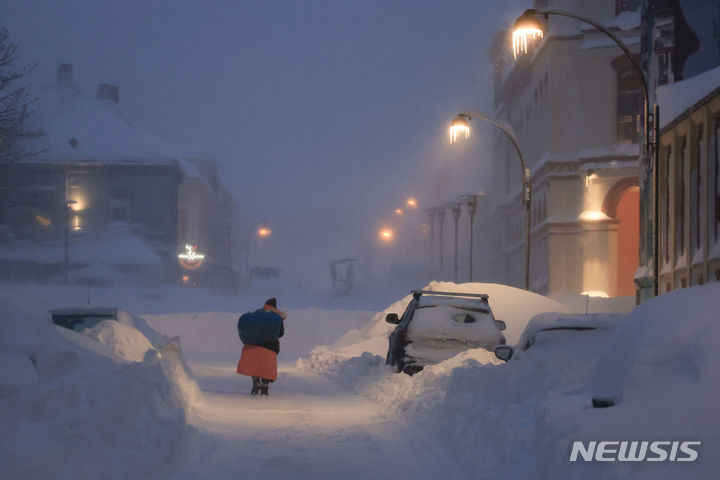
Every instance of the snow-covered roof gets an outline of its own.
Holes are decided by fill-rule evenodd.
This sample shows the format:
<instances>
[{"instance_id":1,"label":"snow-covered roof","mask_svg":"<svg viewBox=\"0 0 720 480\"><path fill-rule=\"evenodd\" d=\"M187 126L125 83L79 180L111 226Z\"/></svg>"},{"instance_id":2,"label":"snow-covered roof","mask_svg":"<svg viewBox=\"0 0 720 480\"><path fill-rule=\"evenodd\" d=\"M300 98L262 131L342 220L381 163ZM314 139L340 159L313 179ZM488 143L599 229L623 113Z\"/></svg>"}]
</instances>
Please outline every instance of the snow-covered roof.
<instances>
[{"instance_id":1,"label":"snow-covered roof","mask_svg":"<svg viewBox=\"0 0 720 480\"><path fill-rule=\"evenodd\" d=\"M656 89L656 101L660 108L660 114L659 116L661 128L665 128L676 120L683 114L711 94L720 89L720 67L716 67L692 78L685 80L661 86Z\"/></svg>"},{"instance_id":2,"label":"snow-covered roof","mask_svg":"<svg viewBox=\"0 0 720 480\"><path fill-rule=\"evenodd\" d=\"M118 104L111 100L99 99L88 95L76 88L67 86L58 86L40 93L35 112L30 121L33 127L42 129L46 135L29 141L29 149L41 152L40 159L55 159L59 160L80 159L98 162L104 159L130 158L135 160L165 158L175 155L173 149L149 133L137 128L126 118Z\"/></svg>"}]
</instances>

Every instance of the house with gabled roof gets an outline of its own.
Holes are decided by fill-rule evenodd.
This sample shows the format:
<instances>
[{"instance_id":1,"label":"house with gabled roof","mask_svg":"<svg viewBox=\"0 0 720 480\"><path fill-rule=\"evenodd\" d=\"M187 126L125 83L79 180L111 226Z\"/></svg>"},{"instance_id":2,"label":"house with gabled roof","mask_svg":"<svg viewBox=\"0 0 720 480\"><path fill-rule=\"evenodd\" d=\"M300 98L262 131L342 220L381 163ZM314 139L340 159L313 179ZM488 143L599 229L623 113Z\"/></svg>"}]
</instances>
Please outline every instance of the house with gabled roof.
<instances>
[{"instance_id":1,"label":"house with gabled roof","mask_svg":"<svg viewBox=\"0 0 720 480\"><path fill-rule=\"evenodd\" d=\"M178 217L181 205L194 202L197 189L183 189L190 198L180 199L181 186L189 180L186 173L196 171L170 148L147 132L135 127L121 111L119 87L106 83L100 84L92 97L73 85L72 65L60 65L57 85L40 94L36 112L32 118L46 134L27 147L38 154L0 164L0 269L6 279L60 282L64 276L71 281L100 275L110 278L95 279L95 283L106 284L126 280L151 283L160 280L181 283L183 277L177 256L188 240L181 231ZM210 256L227 261L218 251ZM206 205L206 211L218 210L216 205ZM93 283L88 280L80 280L76 283Z\"/></svg>"}]
</instances>

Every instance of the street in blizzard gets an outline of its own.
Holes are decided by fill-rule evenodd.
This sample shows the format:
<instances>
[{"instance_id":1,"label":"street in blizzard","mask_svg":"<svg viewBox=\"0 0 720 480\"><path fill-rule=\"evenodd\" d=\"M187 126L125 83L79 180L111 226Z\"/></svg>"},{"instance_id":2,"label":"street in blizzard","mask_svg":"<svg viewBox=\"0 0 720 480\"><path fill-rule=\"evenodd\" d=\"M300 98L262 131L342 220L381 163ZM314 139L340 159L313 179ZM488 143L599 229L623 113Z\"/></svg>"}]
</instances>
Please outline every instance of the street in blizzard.
<instances>
[{"instance_id":1,"label":"street in blizzard","mask_svg":"<svg viewBox=\"0 0 720 480\"><path fill-rule=\"evenodd\" d=\"M714 478L720 469L717 403L720 331L715 308L720 276L720 57L717 40L719 0L674 2L614 1L405 2L313 2L231 3L5 0L0 28L0 413L3 479L397 478L429 479L526 478Z\"/></svg>"}]
</instances>

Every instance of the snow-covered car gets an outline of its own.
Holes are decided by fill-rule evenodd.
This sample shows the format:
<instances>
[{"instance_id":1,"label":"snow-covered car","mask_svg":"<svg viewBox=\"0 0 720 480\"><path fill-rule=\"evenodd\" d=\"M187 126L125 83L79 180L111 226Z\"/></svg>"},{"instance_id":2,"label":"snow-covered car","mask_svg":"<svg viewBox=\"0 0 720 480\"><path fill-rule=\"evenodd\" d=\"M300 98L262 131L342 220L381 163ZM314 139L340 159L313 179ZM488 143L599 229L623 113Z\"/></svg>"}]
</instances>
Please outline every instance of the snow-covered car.
<instances>
[{"instance_id":1,"label":"snow-covered car","mask_svg":"<svg viewBox=\"0 0 720 480\"><path fill-rule=\"evenodd\" d=\"M49 312L53 323L63 330L67 329L81 334L103 344L116 354L129 360L141 361L148 351L154 352L173 341L150 326L143 318L116 307L89 306L53 309Z\"/></svg>"},{"instance_id":2,"label":"snow-covered car","mask_svg":"<svg viewBox=\"0 0 720 480\"><path fill-rule=\"evenodd\" d=\"M521 358L531 347L540 346L565 350L572 349L587 352L594 349L592 345L600 348L612 331L616 328L623 316L616 314L601 314L581 315L549 313L538 315L531 320L521 335L517 346L501 345L494 347L494 352L497 358L506 361L513 359Z\"/></svg>"},{"instance_id":3,"label":"snow-covered car","mask_svg":"<svg viewBox=\"0 0 720 480\"><path fill-rule=\"evenodd\" d=\"M76 331L81 331L93 327L99 323L106 320L111 320L118 321L132 327L133 325L129 320L129 316L123 315L118 316L118 309L111 307L71 307L51 310L50 313L54 324L63 327Z\"/></svg>"},{"instance_id":4,"label":"snow-covered car","mask_svg":"<svg viewBox=\"0 0 720 480\"><path fill-rule=\"evenodd\" d=\"M385 363L396 367L397 372L404 372L411 375L422 370L425 365L435 364L453 357L463 351L475 348L483 348L492 351L495 346L507 343L502 332L506 326L504 321L495 319L489 304L488 295L463 293L424 291L413 291L413 297L402 316L392 313L386 315L386 322L397 326L389 337L389 349Z\"/></svg>"}]
</instances>

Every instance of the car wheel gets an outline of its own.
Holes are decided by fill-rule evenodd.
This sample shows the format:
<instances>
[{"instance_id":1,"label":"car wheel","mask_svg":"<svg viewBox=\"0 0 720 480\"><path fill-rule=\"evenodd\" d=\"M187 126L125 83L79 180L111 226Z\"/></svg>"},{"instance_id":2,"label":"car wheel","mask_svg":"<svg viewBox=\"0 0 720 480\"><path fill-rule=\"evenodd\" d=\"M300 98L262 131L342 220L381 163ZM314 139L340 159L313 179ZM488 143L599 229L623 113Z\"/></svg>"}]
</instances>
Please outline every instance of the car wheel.
<instances>
[{"instance_id":1,"label":"car wheel","mask_svg":"<svg viewBox=\"0 0 720 480\"><path fill-rule=\"evenodd\" d=\"M404 371L405 365L404 360L402 359L397 359L395 363L396 371L396 373L400 373Z\"/></svg>"},{"instance_id":2,"label":"car wheel","mask_svg":"<svg viewBox=\"0 0 720 480\"><path fill-rule=\"evenodd\" d=\"M408 375L411 376L423 370L423 366L413 365L405 365L402 371Z\"/></svg>"}]
</instances>

